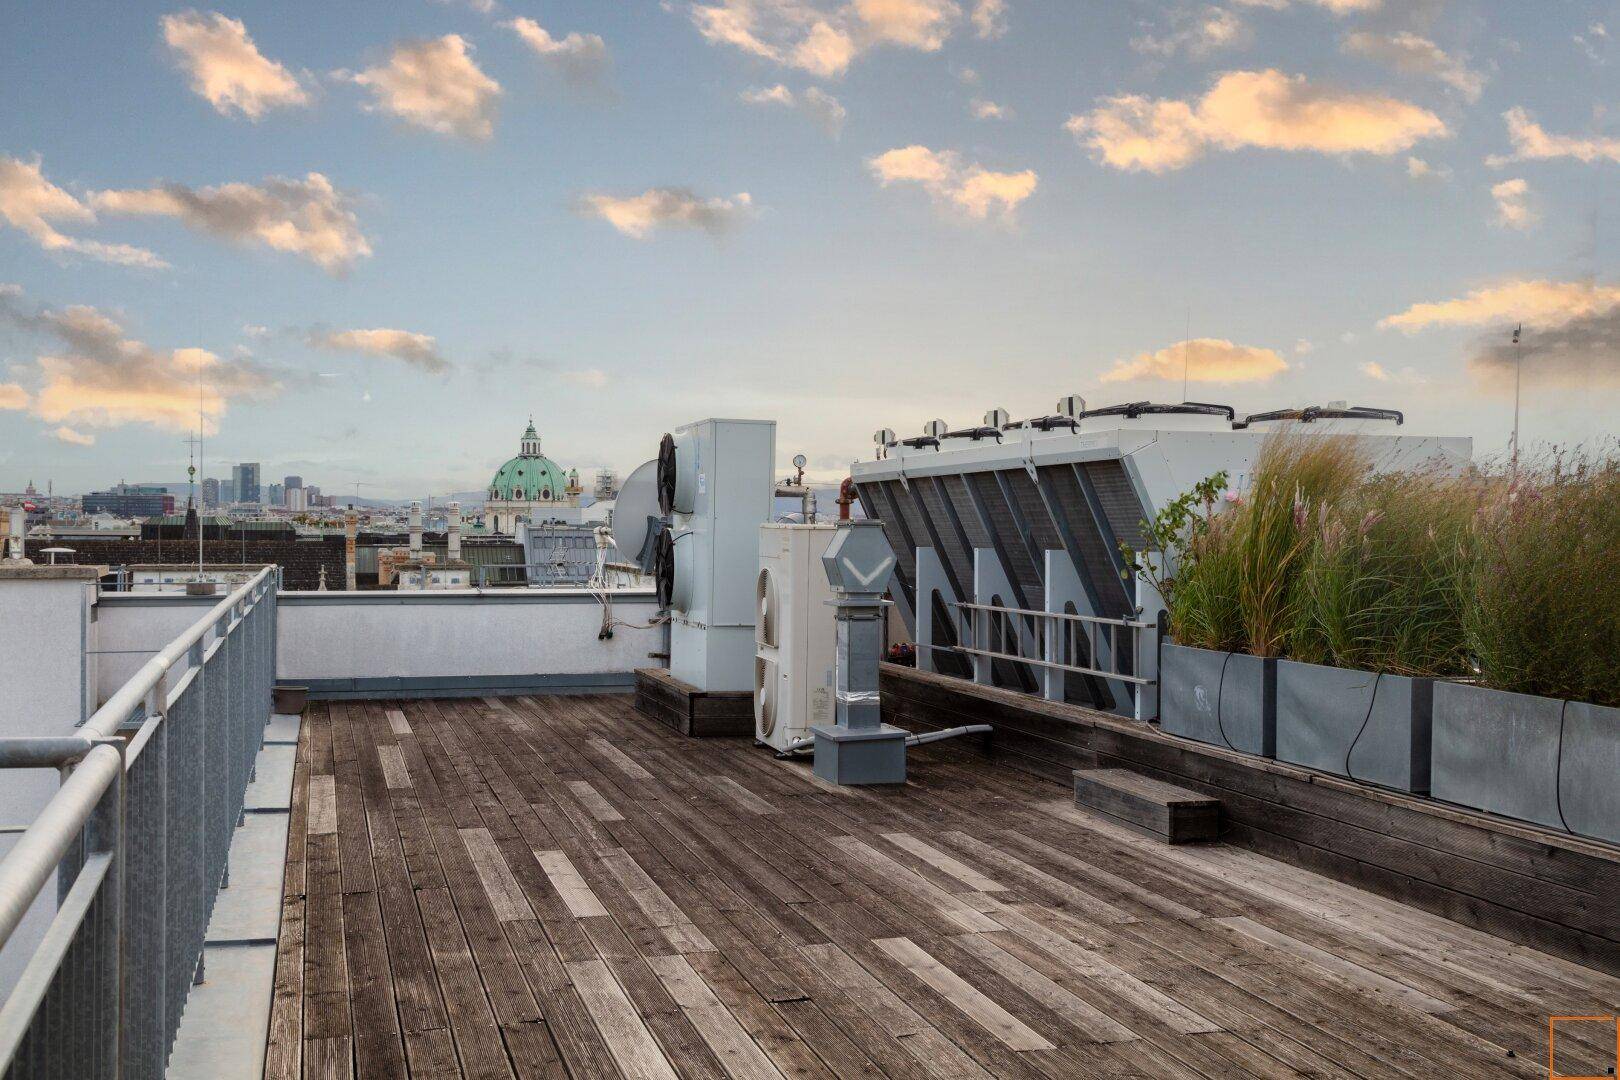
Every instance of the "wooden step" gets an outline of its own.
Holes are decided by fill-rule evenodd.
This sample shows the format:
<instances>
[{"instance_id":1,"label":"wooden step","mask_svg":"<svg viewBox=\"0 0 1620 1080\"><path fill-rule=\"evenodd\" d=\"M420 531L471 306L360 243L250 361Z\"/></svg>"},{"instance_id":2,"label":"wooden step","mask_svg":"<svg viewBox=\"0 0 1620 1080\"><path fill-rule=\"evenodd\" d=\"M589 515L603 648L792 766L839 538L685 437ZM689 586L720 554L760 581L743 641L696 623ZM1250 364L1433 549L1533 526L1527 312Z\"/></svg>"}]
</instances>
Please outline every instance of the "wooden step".
<instances>
[{"instance_id":1,"label":"wooden step","mask_svg":"<svg viewBox=\"0 0 1620 1080\"><path fill-rule=\"evenodd\" d=\"M1074 802L1077 808L1096 813L1174 844L1218 840L1221 804L1218 799L1124 769L1100 768L1073 770Z\"/></svg>"}]
</instances>

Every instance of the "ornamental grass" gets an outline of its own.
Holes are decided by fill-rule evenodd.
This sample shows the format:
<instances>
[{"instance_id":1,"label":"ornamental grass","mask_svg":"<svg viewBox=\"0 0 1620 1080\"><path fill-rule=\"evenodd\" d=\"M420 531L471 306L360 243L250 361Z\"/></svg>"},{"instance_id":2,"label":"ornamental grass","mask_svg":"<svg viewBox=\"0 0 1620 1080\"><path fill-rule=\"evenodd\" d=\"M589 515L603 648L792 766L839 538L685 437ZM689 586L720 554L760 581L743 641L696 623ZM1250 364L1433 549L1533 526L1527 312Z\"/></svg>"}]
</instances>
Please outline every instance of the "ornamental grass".
<instances>
[{"instance_id":1,"label":"ornamental grass","mask_svg":"<svg viewBox=\"0 0 1620 1080\"><path fill-rule=\"evenodd\" d=\"M1471 561L1461 614L1467 647L1477 667L1479 682L1492 688L1620 707L1620 566L1620 462L1611 446L1592 451L1554 452L1527 466L1503 469L1480 500L1472 528Z\"/></svg>"}]
</instances>

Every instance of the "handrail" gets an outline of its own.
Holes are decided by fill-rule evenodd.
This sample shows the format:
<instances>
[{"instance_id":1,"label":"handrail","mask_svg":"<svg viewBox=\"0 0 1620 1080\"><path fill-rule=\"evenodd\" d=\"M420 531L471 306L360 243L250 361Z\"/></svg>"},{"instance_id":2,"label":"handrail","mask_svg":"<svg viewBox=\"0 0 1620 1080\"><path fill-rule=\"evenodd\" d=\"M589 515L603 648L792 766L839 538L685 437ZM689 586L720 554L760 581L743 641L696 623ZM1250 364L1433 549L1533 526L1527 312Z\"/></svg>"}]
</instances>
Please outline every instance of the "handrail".
<instances>
[{"instance_id":1,"label":"handrail","mask_svg":"<svg viewBox=\"0 0 1620 1080\"><path fill-rule=\"evenodd\" d=\"M271 566L257 572L161 649L72 733L0 739L0 777L8 769L60 768L64 777L0 862L0 948L28 949L26 967L0 1003L0 1074L11 1080L66 1076L94 1080L163 1075L191 984L201 981L208 927L219 891L227 882L233 832L244 822L245 795L271 714L279 578ZM43 898L56 899L55 914L39 938L27 917ZM132 741L120 729L144 706L144 720Z\"/></svg>"},{"instance_id":2,"label":"handrail","mask_svg":"<svg viewBox=\"0 0 1620 1080\"><path fill-rule=\"evenodd\" d=\"M0 864L0 944L9 939L74 842L106 790L115 782L122 767L122 756L110 745L101 745L92 750L66 779L27 830L22 834Z\"/></svg>"},{"instance_id":3,"label":"handrail","mask_svg":"<svg viewBox=\"0 0 1620 1080\"><path fill-rule=\"evenodd\" d=\"M958 609L990 611L1005 614L1013 614L1142 629L1152 628L1155 624L1137 620L1063 612L1008 607L999 605L970 602L951 602Z\"/></svg>"},{"instance_id":4,"label":"handrail","mask_svg":"<svg viewBox=\"0 0 1620 1080\"><path fill-rule=\"evenodd\" d=\"M274 571L274 567L266 566L222 600L149 660L86 721L82 729L89 736L110 737L161 682L175 663L187 655L195 644L228 615Z\"/></svg>"}]
</instances>

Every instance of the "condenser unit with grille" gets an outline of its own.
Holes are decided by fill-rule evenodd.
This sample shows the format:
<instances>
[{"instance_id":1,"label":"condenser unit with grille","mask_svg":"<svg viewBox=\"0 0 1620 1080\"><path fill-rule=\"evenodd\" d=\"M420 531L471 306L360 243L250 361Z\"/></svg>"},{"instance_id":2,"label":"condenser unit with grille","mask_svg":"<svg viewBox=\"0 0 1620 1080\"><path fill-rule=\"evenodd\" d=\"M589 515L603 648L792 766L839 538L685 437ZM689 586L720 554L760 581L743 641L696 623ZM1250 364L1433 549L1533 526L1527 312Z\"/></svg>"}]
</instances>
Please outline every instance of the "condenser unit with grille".
<instances>
[{"instance_id":1,"label":"condenser unit with grille","mask_svg":"<svg viewBox=\"0 0 1620 1080\"><path fill-rule=\"evenodd\" d=\"M1354 434L1380 472L1416 468L1462 469L1471 461L1472 440L1411 433L1400 412L1339 403L1250 415L1242 420L1229 406L1191 402L1164 404L1137 402L1091 409L1078 395L1060 399L1055 415L1010 421L1003 410L991 410L979 426L952 427L939 419L927 422L918 436L895 438L885 429L874 460L855 462L850 471L866 516L880 520L897 558L891 596L917 642L917 664L924 669L1142 718L1156 715L1150 689L1090 672L1136 673L1136 663L1151 664L1153 633L1140 634L1141 658L1130 652L1139 635L1126 632L1106 657L1092 656L1086 623L1050 620L1045 614L1153 625L1163 605L1127 568L1121 548L1144 549L1143 522L1206 477L1225 471L1231 488L1244 490L1267 438ZM1032 613L989 617L994 646L963 642L963 613L978 605ZM1052 649L1062 650L1063 664L1053 664Z\"/></svg>"},{"instance_id":2,"label":"condenser unit with grille","mask_svg":"<svg viewBox=\"0 0 1620 1080\"><path fill-rule=\"evenodd\" d=\"M784 752L798 739L807 738L811 725L835 723L834 674L835 634L833 610L826 602L832 596L820 559L837 532L833 524L772 524L759 527L759 555L755 591L755 672L754 700L757 741Z\"/></svg>"},{"instance_id":3,"label":"condenser unit with grille","mask_svg":"<svg viewBox=\"0 0 1620 1080\"><path fill-rule=\"evenodd\" d=\"M774 421L709 419L682 427L665 436L658 465L658 501L670 519L658 567L659 592L670 608L671 638L670 674L693 689L709 692L748 692L754 683L753 574L757 561L759 527L771 517L775 487L774 471L775 427Z\"/></svg>"}]
</instances>

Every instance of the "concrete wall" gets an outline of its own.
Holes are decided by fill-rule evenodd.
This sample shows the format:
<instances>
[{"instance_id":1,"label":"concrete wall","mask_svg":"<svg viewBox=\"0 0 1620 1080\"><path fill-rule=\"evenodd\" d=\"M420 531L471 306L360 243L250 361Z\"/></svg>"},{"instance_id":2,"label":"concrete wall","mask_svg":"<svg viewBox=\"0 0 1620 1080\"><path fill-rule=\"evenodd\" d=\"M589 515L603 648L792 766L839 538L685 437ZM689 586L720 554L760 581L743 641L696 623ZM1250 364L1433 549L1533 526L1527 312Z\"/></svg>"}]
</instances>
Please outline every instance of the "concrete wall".
<instances>
[{"instance_id":1,"label":"concrete wall","mask_svg":"<svg viewBox=\"0 0 1620 1080\"><path fill-rule=\"evenodd\" d=\"M584 589L511 590L497 589L425 592L282 592L279 602L278 681L310 686L314 696L421 696L618 690L632 687L634 668L661 665L647 654L664 650L663 628L615 627L612 639L598 640L604 614L597 598ZM645 624L658 614L651 592L615 594L614 617L626 623Z\"/></svg>"},{"instance_id":2,"label":"concrete wall","mask_svg":"<svg viewBox=\"0 0 1620 1080\"><path fill-rule=\"evenodd\" d=\"M168 645L226 597L223 592L217 595L191 597L177 594L102 593L98 605L96 706L100 704L125 683L159 650ZM183 661L171 670L170 685L174 686L189 667Z\"/></svg>"},{"instance_id":3,"label":"concrete wall","mask_svg":"<svg viewBox=\"0 0 1620 1080\"><path fill-rule=\"evenodd\" d=\"M92 712L95 675L94 643L99 627L92 619L96 597L95 571L85 567L16 567L0 561L0 738L70 734ZM60 786L55 769L0 769L0 826L30 824ZM55 888L46 886L0 955L0 998L11 987L48 926L55 909ZM0 833L0 860L9 852L19 835Z\"/></svg>"}]
</instances>

